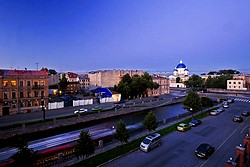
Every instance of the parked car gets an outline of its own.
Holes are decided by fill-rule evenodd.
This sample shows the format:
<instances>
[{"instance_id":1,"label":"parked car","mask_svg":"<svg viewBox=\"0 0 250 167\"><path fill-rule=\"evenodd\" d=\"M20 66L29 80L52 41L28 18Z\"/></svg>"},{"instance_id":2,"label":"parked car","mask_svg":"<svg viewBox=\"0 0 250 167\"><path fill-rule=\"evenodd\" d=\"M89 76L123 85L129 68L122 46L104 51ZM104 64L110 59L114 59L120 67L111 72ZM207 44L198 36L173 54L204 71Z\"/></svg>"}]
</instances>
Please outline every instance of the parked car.
<instances>
[{"instance_id":1,"label":"parked car","mask_svg":"<svg viewBox=\"0 0 250 167\"><path fill-rule=\"evenodd\" d=\"M237 115L235 115L233 119L234 122L243 122L243 118L241 116Z\"/></svg>"},{"instance_id":2,"label":"parked car","mask_svg":"<svg viewBox=\"0 0 250 167\"><path fill-rule=\"evenodd\" d=\"M182 123L178 125L177 128L178 131L186 131L190 129L192 127L188 124Z\"/></svg>"},{"instance_id":3,"label":"parked car","mask_svg":"<svg viewBox=\"0 0 250 167\"><path fill-rule=\"evenodd\" d=\"M218 115L220 114L220 111L218 110L214 110L210 112L210 115L215 115L213 116Z\"/></svg>"},{"instance_id":4,"label":"parked car","mask_svg":"<svg viewBox=\"0 0 250 167\"><path fill-rule=\"evenodd\" d=\"M228 103L224 103L223 106L223 108L228 108L229 107Z\"/></svg>"},{"instance_id":5,"label":"parked car","mask_svg":"<svg viewBox=\"0 0 250 167\"><path fill-rule=\"evenodd\" d=\"M140 145L140 149L145 152L148 152L154 148L161 145L161 135L159 133L156 133L152 134L148 136L142 141Z\"/></svg>"},{"instance_id":6,"label":"parked car","mask_svg":"<svg viewBox=\"0 0 250 167\"><path fill-rule=\"evenodd\" d=\"M197 119L192 119L189 124L192 128L193 127L200 125L202 121Z\"/></svg>"},{"instance_id":7,"label":"parked car","mask_svg":"<svg viewBox=\"0 0 250 167\"><path fill-rule=\"evenodd\" d=\"M102 108L99 106L94 106L96 107L92 108L92 111L102 111Z\"/></svg>"},{"instance_id":8,"label":"parked car","mask_svg":"<svg viewBox=\"0 0 250 167\"><path fill-rule=\"evenodd\" d=\"M213 154L215 149L214 148L214 147L209 144L205 143L203 143L199 145L195 151L195 153L198 157L203 158L207 158Z\"/></svg>"},{"instance_id":9,"label":"parked car","mask_svg":"<svg viewBox=\"0 0 250 167\"><path fill-rule=\"evenodd\" d=\"M242 116L246 116L246 117L250 116L250 112L248 111L243 111L242 114Z\"/></svg>"},{"instance_id":10,"label":"parked car","mask_svg":"<svg viewBox=\"0 0 250 167\"><path fill-rule=\"evenodd\" d=\"M228 99L227 102L229 103L233 103L234 101L234 99Z\"/></svg>"},{"instance_id":11,"label":"parked car","mask_svg":"<svg viewBox=\"0 0 250 167\"><path fill-rule=\"evenodd\" d=\"M74 111L74 114L80 114L88 111L89 110L85 108L81 108L78 110Z\"/></svg>"}]
</instances>

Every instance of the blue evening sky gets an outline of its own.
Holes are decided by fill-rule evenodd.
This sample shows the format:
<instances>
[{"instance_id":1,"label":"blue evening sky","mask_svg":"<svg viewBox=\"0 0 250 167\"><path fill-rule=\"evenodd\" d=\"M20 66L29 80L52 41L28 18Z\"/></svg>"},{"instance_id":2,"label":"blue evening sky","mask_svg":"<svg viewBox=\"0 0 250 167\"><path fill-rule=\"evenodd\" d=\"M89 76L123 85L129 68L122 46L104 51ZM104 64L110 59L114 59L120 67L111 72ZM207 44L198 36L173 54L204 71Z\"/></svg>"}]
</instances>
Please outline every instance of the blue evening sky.
<instances>
[{"instance_id":1,"label":"blue evening sky","mask_svg":"<svg viewBox=\"0 0 250 167\"><path fill-rule=\"evenodd\" d=\"M172 72L181 59L187 66L191 73L199 74L203 72L215 71L223 69L235 69L245 73L250 73L250 0L0 0L0 68L11 69L36 69L38 63L38 68L45 67L61 72L87 72L93 70L116 69L135 69Z\"/></svg>"}]
</instances>

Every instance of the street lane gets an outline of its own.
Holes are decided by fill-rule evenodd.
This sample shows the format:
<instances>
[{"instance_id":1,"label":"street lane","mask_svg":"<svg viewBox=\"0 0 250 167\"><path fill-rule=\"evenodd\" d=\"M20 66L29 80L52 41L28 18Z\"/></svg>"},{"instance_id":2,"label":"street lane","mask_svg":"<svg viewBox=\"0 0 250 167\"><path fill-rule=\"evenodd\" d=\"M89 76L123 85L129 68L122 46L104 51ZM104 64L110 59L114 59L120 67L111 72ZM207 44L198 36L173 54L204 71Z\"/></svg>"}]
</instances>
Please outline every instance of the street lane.
<instances>
[{"instance_id":1,"label":"street lane","mask_svg":"<svg viewBox=\"0 0 250 167\"><path fill-rule=\"evenodd\" d=\"M240 102L235 102L224 112L217 116L209 116L203 120L202 125L194 127L190 130L186 132L180 132L176 131L164 137L163 138L163 144L159 147L155 149L148 153L145 153L139 150L139 149L131 153L111 162L102 166L112 167L117 166L117 167L128 166L138 167L145 166L155 167L162 166L170 167L174 166L191 167L189 166L196 167L194 166L201 167L219 167L224 166L226 161L231 157L235 160L235 146L243 143L243 138L247 133L250 126L250 118L244 117L244 122L242 123L233 122L232 119L235 114L241 114L242 111L250 109L249 108L250 103ZM216 150L214 154L207 160L199 159L194 153L194 151L202 142L206 142L214 146Z\"/></svg>"}]
</instances>

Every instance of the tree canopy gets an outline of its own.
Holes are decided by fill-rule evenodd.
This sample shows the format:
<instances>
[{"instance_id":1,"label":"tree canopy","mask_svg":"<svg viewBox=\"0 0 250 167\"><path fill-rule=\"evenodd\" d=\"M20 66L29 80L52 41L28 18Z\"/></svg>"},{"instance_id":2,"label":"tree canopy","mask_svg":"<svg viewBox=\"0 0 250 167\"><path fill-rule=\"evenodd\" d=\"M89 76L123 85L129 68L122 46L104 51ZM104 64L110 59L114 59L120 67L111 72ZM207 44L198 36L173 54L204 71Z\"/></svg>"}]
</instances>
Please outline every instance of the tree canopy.
<instances>
[{"instance_id":1,"label":"tree canopy","mask_svg":"<svg viewBox=\"0 0 250 167\"><path fill-rule=\"evenodd\" d=\"M186 87L194 88L195 87L203 87L204 83L204 81L200 76L193 74L188 80L183 83L187 86Z\"/></svg>"},{"instance_id":2,"label":"tree canopy","mask_svg":"<svg viewBox=\"0 0 250 167\"><path fill-rule=\"evenodd\" d=\"M160 86L158 85L160 84L153 82L152 76L151 76L146 72L141 76L137 75L137 74L132 76L131 78L129 74L124 75L121 80L116 87L116 84L114 87L114 91L121 93L123 99L124 98L135 97L145 95L147 94L147 89L156 89Z\"/></svg>"},{"instance_id":3,"label":"tree canopy","mask_svg":"<svg viewBox=\"0 0 250 167\"><path fill-rule=\"evenodd\" d=\"M127 143L130 136L128 130L126 128L126 123L125 125L124 121L120 120L120 121L117 126L116 131L115 138L119 140L121 143L125 143L125 142Z\"/></svg>"},{"instance_id":4,"label":"tree canopy","mask_svg":"<svg viewBox=\"0 0 250 167\"><path fill-rule=\"evenodd\" d=\"M28 145L26 141L22 139L19 139L14 145L18 150L18 152L17 152L10 157L15 160L13 166L19 166L32 167L36 166L36 163L39 157L38 151L34 151L33 149L29 148L28 149Z\"/></svg>"},{"instance_id":5,"label":"tree canopy","mask_svg":"<svg viewBox=\"0 0 250 167\"><path fill-rule=\"evenodd\" d=\"M65 92L68 84L69 84L69 83L64 73L62 76L62 77L59 82L59 87L62 92Z\"/></svg>"},{"instance_id":6,"label":"tree canopy","mask_svg":"<svg viewBox=\"0 0 250 167\"><path fill-rule=\"evenodd\" d=\"M146 116L144 119L143 124L146 128L146 130L147 128L150 134L153 129L155 131L158 125L158 123L155 115L153 111L150 111Z\"/></svg>"},{"instance_id":7,"label":"tree canopy","mask_svg":"<svg viewBox=\"0 0 250 167\"><path fill-rule=\"evenodd\" d=\"M82 130L79 136L79 140L77 142L76 147L75 145L76 151L75 153L77 157L81 156L81 157L85 158L85 156L88 156L94 153L95 149L95 147L94 143L91 138L89 131L85 130Z\"/></svg>"},{"instance_id":8,"label":"tree canopy","mask_svg":"<svg viewBox=\"0 0 250 167\"><path fill-rule=\"evenodd\" d=\"M186 97L183 102L182 102L185 107L185 108L189 109L190 112L196 112L200 110L201 110L201 104L202 106L201 99L197 93L192 91L190 91ZM190 110L191 109L193 110Z\"/></svg>"}]
</instances>

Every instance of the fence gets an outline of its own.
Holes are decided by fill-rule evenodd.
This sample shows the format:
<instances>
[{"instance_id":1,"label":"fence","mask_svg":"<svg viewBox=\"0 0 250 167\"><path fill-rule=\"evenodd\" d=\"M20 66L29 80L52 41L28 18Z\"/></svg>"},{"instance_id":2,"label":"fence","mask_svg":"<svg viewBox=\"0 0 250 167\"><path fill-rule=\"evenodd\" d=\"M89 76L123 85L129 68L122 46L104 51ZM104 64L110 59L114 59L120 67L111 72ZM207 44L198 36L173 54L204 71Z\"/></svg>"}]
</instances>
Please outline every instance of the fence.
<instances>
[{"instance_id":1,"label":"fence","mask_svg":"<svg viewBox=\"0 0 250 167\"><path fill-rule=\"evenodd\" d=\"M50 110L51 109L55 109L64 108L64 102L56 102L52 103L48 103L48 109Z\"/></svg>"},{"instance_id":2,"label":"fence","mask_svg":"<svg viewBox=\"0 0 250 167\"><path fill-rule=\"evenodd\" d=\"M93 104L93 99L88 99L84 100L73 100L73 107L78 106L85 105L89 105Z\"/></svg>"}]
</instances>

